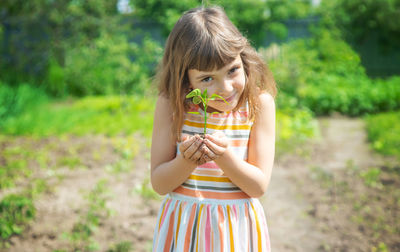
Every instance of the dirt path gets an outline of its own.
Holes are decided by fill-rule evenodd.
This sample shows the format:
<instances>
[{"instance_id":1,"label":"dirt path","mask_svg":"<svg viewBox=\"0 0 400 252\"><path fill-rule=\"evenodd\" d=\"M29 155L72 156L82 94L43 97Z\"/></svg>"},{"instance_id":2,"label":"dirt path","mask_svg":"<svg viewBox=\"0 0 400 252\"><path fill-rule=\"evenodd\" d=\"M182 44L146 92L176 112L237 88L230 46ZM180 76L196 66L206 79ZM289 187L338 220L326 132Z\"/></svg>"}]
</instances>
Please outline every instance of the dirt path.
<instances>
[{"instance_id":1,"label":"dirt path","mask_svg":"<svg viewBox=\"0 0 400 252\"><path fill-rule=\"evenodd\" d=\"M371 249L355 224L346 218L350 215L352 205L337 206L340 202L335 202L336 193L340 191L333 186L333 202L324 203L329 195L325 194L319 183L314 182L311 178L315 173L324 174L332 180L335 187L335 181L340 181L346 174L345 172L349 165L358 169L364 169L384 163L380 155L372 152L368 146L364 123L362 119L337 116L335 117L319 118L318 122L321 134L320 138L305 146L307 155L302 157L290 154L276 160L270 185L268 191L263 198L263 203L267 216L273 251L367 251ZM331 208L339 208L331 214Z\"/></svg>"}]
</instances>

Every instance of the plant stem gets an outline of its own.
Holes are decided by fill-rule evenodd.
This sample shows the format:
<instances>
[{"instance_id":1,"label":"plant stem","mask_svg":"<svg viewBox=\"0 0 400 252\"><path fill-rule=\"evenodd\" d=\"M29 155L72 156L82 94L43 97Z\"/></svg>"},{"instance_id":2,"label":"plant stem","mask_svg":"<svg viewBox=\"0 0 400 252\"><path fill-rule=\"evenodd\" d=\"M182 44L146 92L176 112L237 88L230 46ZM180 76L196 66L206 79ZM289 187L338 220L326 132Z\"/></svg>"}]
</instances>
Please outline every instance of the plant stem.
<instances>
[{"instance_id":1,"label":"plant stem","mask_svg":"<svg viewBox=\"0 0 400 252\"><path fill-rule=\"evenodd\" d=\"M204 104L204 113L205 117L204 132L204 137L206 135L207 121L207 104Z\"/></svg>"}]
</instances>

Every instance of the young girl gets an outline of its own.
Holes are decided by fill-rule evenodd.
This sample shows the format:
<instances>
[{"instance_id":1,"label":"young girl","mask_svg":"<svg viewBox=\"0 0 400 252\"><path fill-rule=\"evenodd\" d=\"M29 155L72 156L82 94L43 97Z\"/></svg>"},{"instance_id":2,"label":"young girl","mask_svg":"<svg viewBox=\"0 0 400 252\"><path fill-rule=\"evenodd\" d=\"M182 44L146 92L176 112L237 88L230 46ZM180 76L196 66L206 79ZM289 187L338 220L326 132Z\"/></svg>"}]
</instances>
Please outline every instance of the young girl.
<instances>
[{"instance_id":1,"label":"young girl","mask_svg":"<svg viewBox=\"0 0 400 252\"><path fill-rule=\"evenodd\" d=\"M153 241L153 251L270 251L270 243L266 219L263 208L258 199L266 192L270 179L274 160L275 144L275 106L276 86L272 76L263 61L247 40L229 20L221 7L200 7L188 11L178 20L168 38L163 59L156 79L159 85L160 94L156 105L151 152L151 182L155 191L162 195L166 195L159 210ZM195 105L185 96L193 89L207 90L210 95L214 93L224 98L227 103L220 99L210 101L206 112L208 117L207 134L202 138L205 111L201 104Z\"/></svg>"}]
</instances>

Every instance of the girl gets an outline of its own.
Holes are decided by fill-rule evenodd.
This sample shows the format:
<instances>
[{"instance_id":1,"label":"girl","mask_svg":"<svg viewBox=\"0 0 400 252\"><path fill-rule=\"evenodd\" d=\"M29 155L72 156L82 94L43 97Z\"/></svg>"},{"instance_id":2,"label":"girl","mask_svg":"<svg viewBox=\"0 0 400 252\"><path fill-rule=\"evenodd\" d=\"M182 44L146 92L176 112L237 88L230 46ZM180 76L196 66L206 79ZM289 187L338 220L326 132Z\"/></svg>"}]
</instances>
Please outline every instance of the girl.
<instances>
[{"instance_id":1,"label":"girl","mask_svg":"<svg viewBox=\"0 0 400 252\"><path fill-rule=\"evenodd\" d=\"M156 105L151 152L151 182L154 190L161 195L167 194L160 207L153 238L153 251L270 251L270 242L264 210L258 199L266 192L270 179L274 160L275 144L275 107L276 85L265 64L247 40L229 20L221 7L200 7L188 11L178 20L168 38L163 59L158 70L156 81L158 82L160 94ZM202 105L196 105L185 97L191 90L197 88L201 90L207 89L209 94L218 94L226 100L228 104L221 99L209 102L207 111L208 115L207 133L204 138L198 135L203 132L204 112ZM187 112L199 112L194 114Z\"/></svg>"}]
</instances>

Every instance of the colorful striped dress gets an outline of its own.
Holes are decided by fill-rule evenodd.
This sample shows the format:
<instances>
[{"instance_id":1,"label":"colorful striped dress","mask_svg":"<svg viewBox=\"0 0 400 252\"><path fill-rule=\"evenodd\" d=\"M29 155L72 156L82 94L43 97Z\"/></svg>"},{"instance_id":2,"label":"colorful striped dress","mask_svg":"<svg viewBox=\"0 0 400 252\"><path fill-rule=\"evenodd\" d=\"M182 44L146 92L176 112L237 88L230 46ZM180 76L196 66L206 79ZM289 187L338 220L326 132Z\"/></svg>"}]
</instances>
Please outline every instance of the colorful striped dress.
<instances>
[{"instance_id":1,"label":"colorful striped dress","mask_svg":"<svg viewBox=\"0 0 400 252\"><path fill-rule=\"evenodd\" d=\"M213 252L233 251L238 252L267 252L271 250L266 218L262 206L257 198L251 198L232 182L216 164L212 161L197 167L185 182L164 198L160 207L153 238L153 252L168 251L184 252L188 251ZM218 114L208 114L207 127L207 133L211 134L217 131L222 131L229 139L230 147L238 157L247 160L248 143L252 122L248 121L248 108L247 104L234 112L225 112ZM204 111L197 105L192 105L189 111L196 111L201 114L186 114L182 133L191 135L203 133Z\"/></svg>"}]
</instances>

